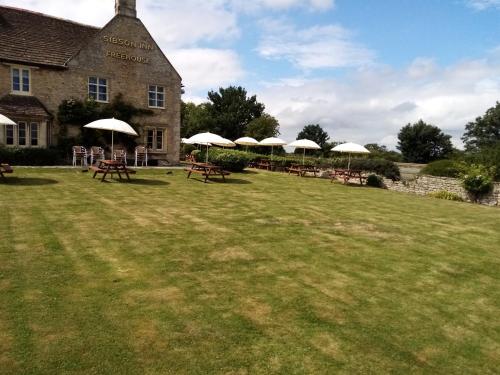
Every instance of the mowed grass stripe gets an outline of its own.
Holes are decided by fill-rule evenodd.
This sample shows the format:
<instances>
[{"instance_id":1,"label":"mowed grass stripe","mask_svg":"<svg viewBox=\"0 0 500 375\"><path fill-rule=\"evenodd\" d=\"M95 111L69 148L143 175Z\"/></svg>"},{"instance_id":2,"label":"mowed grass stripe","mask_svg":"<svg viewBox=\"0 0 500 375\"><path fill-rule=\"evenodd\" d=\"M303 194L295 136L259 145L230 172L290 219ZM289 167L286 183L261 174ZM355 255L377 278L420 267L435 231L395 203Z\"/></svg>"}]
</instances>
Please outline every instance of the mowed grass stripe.
<instances>
[{"instance_id":1,"label":"mowed grass stripe","mask_svg":"<svg viewBox=\"0 0 500 375\"><path fill-rule=\"evenodd\" d=\"M0 233L12 243L28 242L37 251L16 252L16 262L8 255L15 250L2 243L2 287L16 285L15 293L1 294L9 313L0 317L0 332L13 343L6 345L8 368L11 372L142 373L202 374L211 373L355 373L370 372L494 373L498 367L500 298L499 291L499 209L412 196L374 189L343 186L324 180L264 172L233 174L227 184L186 180L184 172L140 171L131 183L101 183L76 170L17 170L18 179L1 185L0 203L11 211L0 213L1 224L17 221L31 224L24 233L15 226L2 225ZM44 334L29 329L27 339L16 334L16 326L27 327L40 324ZM37 305L26 303L24 296L33 294L36 289ZM51 342L44 346L45 333L50 333ZM48 184L36 186L37 178ZM16 355L17 365L8 359Z\"/></svg>"}]
</instances>

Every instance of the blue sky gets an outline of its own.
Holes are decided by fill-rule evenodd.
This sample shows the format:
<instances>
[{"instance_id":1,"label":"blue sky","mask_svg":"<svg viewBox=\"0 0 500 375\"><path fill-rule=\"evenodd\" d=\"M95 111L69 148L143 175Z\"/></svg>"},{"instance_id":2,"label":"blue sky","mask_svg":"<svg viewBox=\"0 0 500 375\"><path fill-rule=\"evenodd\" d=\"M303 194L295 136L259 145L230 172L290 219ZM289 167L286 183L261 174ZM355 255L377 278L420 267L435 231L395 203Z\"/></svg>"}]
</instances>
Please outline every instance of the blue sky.
<instances>
[{"instance_id":1,"label":"blue sky","mask_svg":"<svg viewBox=\"0 0 500 375\"><path fill-rule=\"evenodd\" d=\"M445 132L451 134L456 145L460 147L460 137L467 122L482 114L500 98L500 0L251 0L137 0L139 16L183 77L186 90L185 101L203 102L208 90L232 84L244 86L266 105L266 110L279 120L283 139L292 141L302 127L310 123L320 123L329 133L332 139L363 143L376 142L395 147L398 130L407 123L421 119L441 127ZM34 10L95 25L102 26L114 15L114 0L74 0L69 8L64 0L0 0L0 3Z\"/></svg>"}]
</instances>

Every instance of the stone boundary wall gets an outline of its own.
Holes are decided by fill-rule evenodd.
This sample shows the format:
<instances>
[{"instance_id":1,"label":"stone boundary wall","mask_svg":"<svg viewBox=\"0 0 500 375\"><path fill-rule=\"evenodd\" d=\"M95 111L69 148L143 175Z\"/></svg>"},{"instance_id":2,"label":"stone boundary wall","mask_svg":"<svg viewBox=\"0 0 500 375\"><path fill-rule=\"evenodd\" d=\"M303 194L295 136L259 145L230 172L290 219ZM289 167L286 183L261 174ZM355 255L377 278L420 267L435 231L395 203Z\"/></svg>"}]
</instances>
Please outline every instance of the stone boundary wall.
<instances>
[{"instance_id":1,"label":"stone boundary wall","mask_svg":"<svg viewBox=\"0 0 500 375\"><path fill-rule=\"evenodd\" d=\"M432 192L440 191L444 190L458 195L467 201L471 201L471 200L468 194L462 186L460 180L455 178L430 176L428 175L419 175L415 180L407 181L393 181L388 179L384 179L385 186L390 190L409 193L420 195L426 195ZM491 206L500 206L500 183L496 182L493 189L489 194L484 196L480 199L479 203Z\"/></svg>"}]
</instances>

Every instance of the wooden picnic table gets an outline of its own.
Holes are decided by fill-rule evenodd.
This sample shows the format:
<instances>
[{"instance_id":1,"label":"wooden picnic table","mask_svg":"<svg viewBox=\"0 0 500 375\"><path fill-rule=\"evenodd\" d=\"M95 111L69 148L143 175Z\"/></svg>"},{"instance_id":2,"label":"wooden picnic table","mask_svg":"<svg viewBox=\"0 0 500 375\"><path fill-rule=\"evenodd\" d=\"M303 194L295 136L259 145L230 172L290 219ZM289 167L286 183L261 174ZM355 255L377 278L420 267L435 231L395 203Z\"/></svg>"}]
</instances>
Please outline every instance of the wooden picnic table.
<instances>
[{"instance_id":1,"label":"wooden picnic table","mask_svg":"<svg viewBox=\"0 0 500 375\"><path fill-rule=\"evenodd\" d=\"M8 164L3 163L1 164L0 165L0 177L5 177L4 174L8 174L13 173L13 171L12 167Z\"/></svg>"},{"instance_id":2,"label":"wooden picnic table","mask_svg":"<svg viewBox=\"0 0 500 375\"><path fill-rule=\"evenodd\" d=\"M122 178L122 173L126 174L127 180L130 180L130 174L135 174L136 172L135 170L129 169L123 161L113 160L99 160L98 164L90 167L94 172L93 179L99 173L103 174L101 182L105 181L105 179L108 174L112 176L115 172L118 174L120 181Z\"/></svg>"},{"instance_id":3,"label":"wooden picnic table","mask_svg":"<svg viewBox=\"0 0 500 375\"><path fill-rule=\"evenodd\" d=\"M222 167L214 165L209 163L195 162L189 162L190 166L185 169L188 173L187 178L189 179L192 173L200 174L205 177L204 182L206 183L209 178L215 176L221 176L224 182L226 181L225 178L226 175L230 175L230 172L222 170Z\"/></svg>"},{"instance_id":4,"label":"wooden picnic table","mask_svg":"<svg viewBox=\"0 0 500 375\"><path fill-rule=\"evenodd\" d=\"M271 171L275 169L275 164L267 160L261 160L256 163L255 162L255 167L259 169L265 169Z\"/></svg>"},{"instance_id":5,"label":"wooden picnic table","mask_svg":"<svg viewBox=\"0 0 500 375\"><path fill-rule=\"evenodd\" d=\"M316 173L319 173L320 171L317 167L308 165L298 164L292 164L288 169L289 174L293 174L291 173L297 174L297 176L301 176L301 177L305 176L305 174L309 172L314 174L314 177L316 177Z\"/></svg>"},{"instance_id":6,"label":"wooden picnic table","mask_svg":"<svg viewBox=\"0 0 500 375\"><path fill-rule=\"evenodd\" d=\"M334 171L330 173L331 181L332 183L335 178L340 178L344 180L344 183L348 183L350 179L355 178L353 179L358 179L360 180L360 184L363 184L363 182L367 178L363 176L361 170L347 169L334 169Z\"/></svg>"}]
</instances>

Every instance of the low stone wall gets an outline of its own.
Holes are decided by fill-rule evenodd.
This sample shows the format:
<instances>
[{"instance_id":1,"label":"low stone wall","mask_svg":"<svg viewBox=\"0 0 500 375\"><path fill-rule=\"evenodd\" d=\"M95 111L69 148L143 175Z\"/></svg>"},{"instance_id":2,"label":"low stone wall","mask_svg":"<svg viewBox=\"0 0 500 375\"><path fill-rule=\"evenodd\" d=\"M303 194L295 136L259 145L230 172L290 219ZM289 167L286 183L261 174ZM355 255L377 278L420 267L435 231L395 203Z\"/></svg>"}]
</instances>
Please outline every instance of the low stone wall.
<instances>
[{"instance_id":1,"label":"low stone wall","mask_svg":"<svg viewBox=\"0 0 500 375\"><path fill-rule=\"evenodd\" d=\"M433 192L445 190L446 191L457 194L467 201L471 201L470 197L461 184L459 179L444 177L439 177L424 175L416 176L416 179L409 181L398 181L394 182L388 179L384 179L384 183L389 190L416 194L419 195L426 195ZM495 183L492 192L482 197L479 203L492 206L500 206L500 183Z\"/></svg>"}]
</instances>

